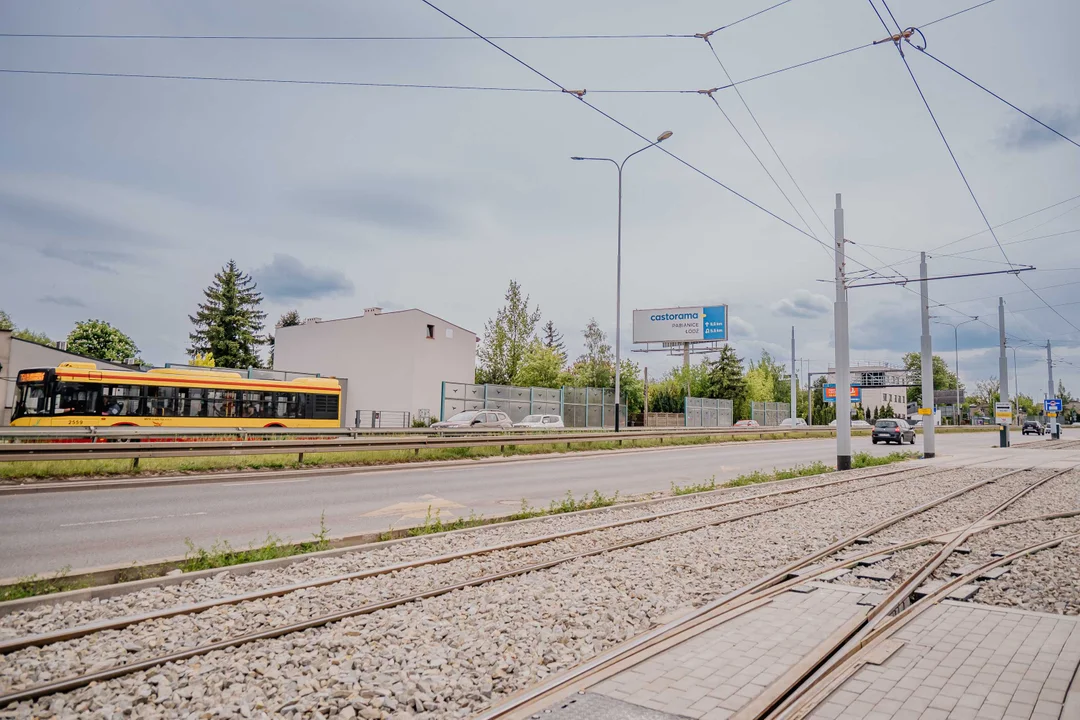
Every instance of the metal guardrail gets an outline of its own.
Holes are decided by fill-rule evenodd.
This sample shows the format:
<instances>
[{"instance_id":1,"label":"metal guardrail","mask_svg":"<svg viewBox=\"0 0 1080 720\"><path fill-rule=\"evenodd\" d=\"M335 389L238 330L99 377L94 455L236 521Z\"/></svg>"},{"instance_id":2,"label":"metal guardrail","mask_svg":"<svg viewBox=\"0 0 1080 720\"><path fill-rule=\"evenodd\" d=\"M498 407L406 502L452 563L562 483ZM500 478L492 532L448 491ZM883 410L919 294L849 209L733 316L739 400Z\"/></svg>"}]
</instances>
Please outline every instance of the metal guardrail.
<instances>
[{"instance_id":1,"label":"metal guardrail","mask_svg":"<svg viewBox=\"0 0 1080 720\"><path fill-rule=\"evenodd\" d=\"M10 430L0 433L0 439L10 440L0 443L0 462L56 460L126 459L180 457L234 456L268 454L297 454L301 461L306 453L323 453L456 448L590 442L618 442L638 440L727 435L761 436L810 431L831 432L827 427L762 428L643 428L616 433L598 430L553 431L549 430L522 431L476 430L434 431L422 429L418 432L401 430L364 435L356 431L290 432L303 438L282 440L280 429L272 439L192 440L167 441L167 437L180 435L172 428L170 433L152 432L163 428L125 428L125 433L83 433L51 433L23 434L12 442ZM62 442L71 438L100 441L78 442ZM128 440L132 442L110 442L106 440ZM242 430L229 434L242 436Z\"/></svg>"}]
</instances>

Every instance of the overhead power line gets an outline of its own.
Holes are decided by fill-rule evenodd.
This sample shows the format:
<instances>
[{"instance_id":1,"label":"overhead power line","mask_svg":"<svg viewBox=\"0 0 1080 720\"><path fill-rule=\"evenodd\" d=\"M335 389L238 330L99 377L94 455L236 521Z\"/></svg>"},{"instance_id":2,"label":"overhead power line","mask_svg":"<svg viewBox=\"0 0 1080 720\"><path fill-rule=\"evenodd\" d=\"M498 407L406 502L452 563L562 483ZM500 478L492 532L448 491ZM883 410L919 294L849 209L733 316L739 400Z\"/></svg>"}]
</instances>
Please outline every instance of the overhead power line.
<instances>
[{"instance_id":1,"label":"overhead power line","mask_svg":"<svg viewBox=\"0 0 1080 720\"><path fill-rule=\"evenodd\" d=\"M1056 135L1077 147L1080 148L1080 143L1067 136L1004 98L929 52L923 47L912 45L923 54L995 98Z\"/></svg>"},{"instance_id":2,"label":"overhead power line","mask_svg":"<svg viewBox=\"0 0 1080 720\"><path fill-rule=\"evenodd\" d=\"M925 28L935 24L958 16L968 12L992 3L996 0L985 0L985 1L937 19L920 25L917 27Z\"/></svg>"},{"instance_id":3,"label":"overhead power line","mask_svg":"<svg viewBox=\"0 0 1080 720\"><path fill-rule=\"evenodd\" d=\"M474 36L467 35L451 36L326 36L304 35L183 35L161 34L72 34L50 33L0 33L0 37L16 38L63 39L155 40L235 40L258 41L472 41L479 40ZM693 34L554 34L552 35L510 35L490 36L494 40L622 40L647 39L685 39L696 38Z\"/></svg>"}]
</instances>

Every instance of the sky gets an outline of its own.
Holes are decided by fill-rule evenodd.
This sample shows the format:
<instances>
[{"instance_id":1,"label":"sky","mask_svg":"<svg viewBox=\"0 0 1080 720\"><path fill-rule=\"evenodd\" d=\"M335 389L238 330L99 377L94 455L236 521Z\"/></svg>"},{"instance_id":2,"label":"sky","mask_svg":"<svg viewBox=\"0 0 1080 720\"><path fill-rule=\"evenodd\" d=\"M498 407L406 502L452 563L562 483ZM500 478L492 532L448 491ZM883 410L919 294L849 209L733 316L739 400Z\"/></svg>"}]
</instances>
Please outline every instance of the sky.
<instances>
[{"instance_id":1,"label":"sky","mask_svg":"<svg viewBox=\"0 0 1080 720\"><path fill-rule=\"evenodd\" d=\"M420 308L481 334L513 278L565 336L571 357L581 352L581 331L593 317L615 340L616 174L611 164L570 161L577 155L622 159L645 144L667 129L674 135L659 148L634 156L624 171L622 247L622 352L659 375L682 358L629 352L632 309L728 304L731 344L747 360L767 350L786 359L793 325L803 369L824 370L833 360L833 207L842 194L851 285L918 277L918 252L927 250L930 277L1036 266L1025 273L936 280L929 283L934 315L944 323L980 318L957 329L960 375L968 386L997 373L997 296L1005 297L1010 369L1022 391L1040 399L1046 388L1046 340L1055 347L1055 376L1080 395L1080 150L907 44L905 57L980 205L975 204L901 58L889 42L707 94L601 92L605 90L706 90L869 43L887 35L867 0L793 0L741 23L732 22L773 5L769 0L503 3L490 0L440 0L434 6L484 35L690 35L720 28L706 41L692 37L637 39L525 39L483 40L305 40L0 37L0 306L19 324L62 339L78 319L104 318L132 336L149 362L184 362L192 314L214 274L231 258L256 279L271 321L289 309L324 319L356 315L365 307ZM0 33L25 34L376 37L457 36L469 33L425 2L232 0L39 2L0 1ZM975 4L977 0L892 0L889 7L902 27L922 25L928 52L1067 136L1080 141L1080 46L1073 42L1080 6L1069 0L1000 0L928 27L930 21ZM918 283L850 289L851 360L896 362L920 343ZM544 93L14 73L10 70L547 89ZM933 349L954 364L954 331L934 324ZM578 91L605 116L557 87Z\"/></svg>"}]
</instances>

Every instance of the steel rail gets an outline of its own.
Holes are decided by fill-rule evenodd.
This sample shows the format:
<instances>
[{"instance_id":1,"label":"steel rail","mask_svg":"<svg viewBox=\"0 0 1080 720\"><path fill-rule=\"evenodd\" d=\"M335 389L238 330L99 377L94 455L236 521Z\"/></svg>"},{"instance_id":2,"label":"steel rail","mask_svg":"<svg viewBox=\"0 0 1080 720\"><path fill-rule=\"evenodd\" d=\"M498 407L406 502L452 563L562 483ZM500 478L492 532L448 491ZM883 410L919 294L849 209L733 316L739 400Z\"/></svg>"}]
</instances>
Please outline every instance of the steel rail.
<instances>
[{"instance_id":1,"label":"steel rail","mask_svg":"<svg viewBox=\"0 0 1080 720\"><path fill-rule=\"evenodd\" d=\"M937 542L943 542L942 538L957 533L957 528L880 548L872 549L796 575L790 572L788 579L775 583L758 592L747 592L748 588L742 588L662 627L657 628L614 648L603 655L552 678L544 685L523 691L498 707L478 716L475 720L503 720L528 717L543 709L544 705L571 692L592 686L671 647L764 604L793 587L840 569L853 567L863 560L884 553L894 553ZM1001 521L979 527L975 532L982 532L1006 525L1079 516L1080 508L1069 511ZM838 639L834 633L833 643Z\"/></svg>"},{"instance_id":2,"label":"steel rail","mask_svg":"<svg viewBox=\"0 0 1080 720\"><path fill-rule=\"evenodd\" d=\"M805 717L864 664L862 660L867 653L930 607L942 601L956 588L976 580L982 575L994 569L1011 563L1025 556L1056 547L1069 540L1080 538L1080 533L1071 533L1027 546L999 558L992 559L965 574L953 578L889 619L886 623L880 626L852 652L816 686L808 689L805 694L785 707L783 712L776 715L787 720L797 720Z\"/></svg>"},{"instance_id":3,"label":"steel rail","mask_svg":"<svg viewBox=\"0 0 1080 720\"><path fill-rule=\"evenodd\" d=\"M895 515L834 543L707 604L678 619L640 635L636 638L541 684L525 690L509 699L505 703L478 716L474 720L493 720L509 717L516 717L540 710L539 705L552 696L565 692L566 688L580 685L587 678L665 641L675 635L684 635L689 628L709 623L717 618L739 610L744 605L781 592L831 570L857 563L859 559L882 553L879 548L837 563L832 567L822 567L793 579L788 579L792 574L816 563L864 537L875 534L903 520L926 511L977 488L1031 469L1024 468L1009 471L965 487ZM914 543L931 542L928 537Z\"/></svg>"},{"instance_id":4,"label":"steel rail","mask_svg":"<svg viewBox=\"0 0 1080 720\"><path fill-rule=\"evenodd\" d=\"M909 478L889 479L866 487L842 490L824 496L791 502L777 507L751 511L708 522L691 525L612 545L585 551L404 596L303 620L295 623L261 630L243 635L89 673L53 681L0 696L0 707L60 692L66 692L97 682L101 682L162 665L261 640L270 639L417 601L440 596L459 590L554 567L574 560L655 542L673 536L768 513L902 482ZM745 592L751 592L783 579L792 572L831 554L868 534L876 533L892 524L970 491L1024 470L1013 470L975 483L898 514L859 531L855 536L840 541L786 566L779 571L748 586ZM947 468L936 472L945 472L953 468Z\"/></svg>"},{"instance_id":5,"label":"steel rail","mask_svg":"<svg viewBox=\"0 0 1080 720\"><path fill-rule=\"evenodd\" d=\"M556 533L552 533L507 543L425 558L277 587L202 602L176 606L134 616L128 616L90 623L49 633L36 634L0 641L0 656L35 645L41 647L107 630L116 630L147 621L200 612L216 607L281 596L302 590L383 575L424 566L444 564L461 559L538 545L563 539L662 519L692 512L707 511L744 502L821 489L840 484L883 477L927 469L908 467L888 470L799 487L788 488L710 503ZM927 472L904 479L910 480L943 471L931 469ZM975 484L963 490L974 489L991 481L987 480ZM770 512L770 508L755 513Z\"/></svg>"},{"instance_id":6,"label":"steel rail","mask_svg":"<svg viewBox=\"0 0 1080 720\"><path fill-rule=\"evenodd\" d=\"M812 660L802 675L795 677L783 676L767 688L751 703L732 716L732 720L760 720L783 717L785 713L822 682L828 683L827 678L864 647L870 637L876 636L880 628L887 626L898 612L921 602L911 603L914 592L979 528L992 521L995 516L1040 486L1078 468L1074 467L1055 470L1045 477L1016 492L975 520L967 524L947 538L942 547L922 564L868 613L861 622L850 628L842 637L832 638L806 657Z\"/></svg>"}]
</instances>

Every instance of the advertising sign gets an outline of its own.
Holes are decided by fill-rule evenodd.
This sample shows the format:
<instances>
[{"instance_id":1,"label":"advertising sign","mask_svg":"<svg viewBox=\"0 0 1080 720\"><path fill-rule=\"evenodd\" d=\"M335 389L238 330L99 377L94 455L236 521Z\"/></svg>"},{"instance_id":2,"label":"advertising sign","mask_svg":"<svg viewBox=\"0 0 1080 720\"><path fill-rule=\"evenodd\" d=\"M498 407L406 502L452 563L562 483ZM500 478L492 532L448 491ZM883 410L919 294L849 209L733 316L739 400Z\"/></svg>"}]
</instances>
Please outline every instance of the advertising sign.
<instances>
[{"instance_id":1,"label":"advertising sign","mask_svg":"<svg viewBox=\"0 0 1080 720\"><path fill-rule=\"evenodd\" d=\"M633 314L633 343L677 343L727 340L726 325L727 305L707 307L702 306L635 310Z\"/></svg>"},{"instance_id":2,"label":"advertising sign","mask_svg":"<svg viewBox=\"0 0 1080 720\"><path fill-rule=\"evenodd\" d=\"M835 383L829 383L824 386L824 401L827 403L836 403L836 387ZM850 399L852 403L857 403L861 402L861 387L853 385L850 388Z\"/></svg>"},{"instance_id":3,"label":"advertising sign","mask_svg":"<svg viewBox=\"0 0 1080 720\"><path fill-rule=\"evenodd\" d=\"M1058 398L1044 399L1044 411L1047 413L1061 413L1063 408L1062 399Z\"/></svg>"},{"instance_id":4,"label":"advertising sign","mask_svg":"<svg viewBox=\"0 0 1080 720\"><path fill-rule=\"evenodd\" d=\"M1012 417L1012 408L1010 403L1006 402L995 403L995 419L998 424L1010 424Z\"/></svg>"}]
</instances>

